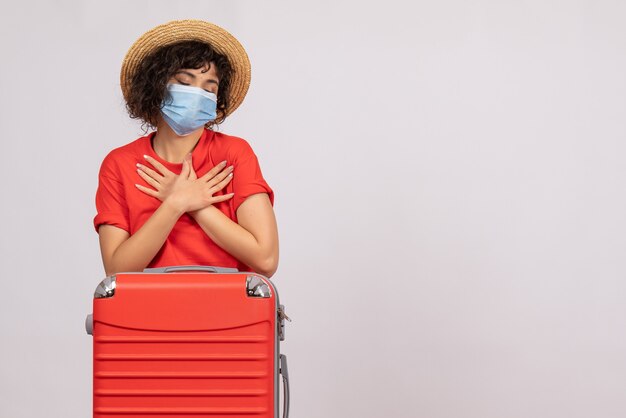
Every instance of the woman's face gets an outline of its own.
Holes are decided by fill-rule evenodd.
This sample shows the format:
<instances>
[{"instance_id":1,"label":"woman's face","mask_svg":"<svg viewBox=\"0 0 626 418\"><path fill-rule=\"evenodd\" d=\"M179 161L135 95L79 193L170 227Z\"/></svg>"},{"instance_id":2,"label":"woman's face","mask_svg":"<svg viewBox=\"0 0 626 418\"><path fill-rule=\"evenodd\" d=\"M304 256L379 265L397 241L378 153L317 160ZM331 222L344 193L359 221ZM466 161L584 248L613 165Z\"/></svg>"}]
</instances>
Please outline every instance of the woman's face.
<instances>
[{"instance_id":1,"label":"woman's face","mask_svg":"<svg viewBox=\"0 0 626 418\"><path fill-rule=\"evenodd\" d=\"M212 61L207 68L207 66L196 69L181 69L168 80L168 83L187 85L204 89L206 91L213 93L217 96L219 84L219 79L216 72L216 67Z\"/></svg>"}]
</instances>

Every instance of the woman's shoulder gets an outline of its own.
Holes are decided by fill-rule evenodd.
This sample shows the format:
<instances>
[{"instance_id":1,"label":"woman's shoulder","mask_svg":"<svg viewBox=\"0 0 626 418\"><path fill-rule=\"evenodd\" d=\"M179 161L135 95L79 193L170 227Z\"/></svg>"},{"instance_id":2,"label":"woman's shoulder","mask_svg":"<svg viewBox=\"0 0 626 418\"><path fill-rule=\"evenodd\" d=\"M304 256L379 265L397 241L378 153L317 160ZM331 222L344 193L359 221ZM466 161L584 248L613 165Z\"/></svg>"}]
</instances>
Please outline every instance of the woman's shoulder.
<instances>
[{"instance_id":1,"label":"woman's shoulder","mask_svg":"<svg viewBox=\"0 0 626 418\"><path fill-rule=\"evenodd\" d=\"M121 165L137 160L138 157L145 153L145 146L148 135L146 135L120 146L111 149L104 157L101 164L101 170L104 174L116 172L119 170L120 165Z\"/></svg>"},{"instance_id":2,"label":"woman's shoulder","mask_svg":"<svg viewBox=\"0 0 626 418\"><path fill-rule=\"evenodd\" d=\"M249 142L245 139L241 137L220 132L215 132L214 135L215 146L221 150L222 154L233 160L245 158L254 155L254 152Z\"/></svg>"}]
</instances>

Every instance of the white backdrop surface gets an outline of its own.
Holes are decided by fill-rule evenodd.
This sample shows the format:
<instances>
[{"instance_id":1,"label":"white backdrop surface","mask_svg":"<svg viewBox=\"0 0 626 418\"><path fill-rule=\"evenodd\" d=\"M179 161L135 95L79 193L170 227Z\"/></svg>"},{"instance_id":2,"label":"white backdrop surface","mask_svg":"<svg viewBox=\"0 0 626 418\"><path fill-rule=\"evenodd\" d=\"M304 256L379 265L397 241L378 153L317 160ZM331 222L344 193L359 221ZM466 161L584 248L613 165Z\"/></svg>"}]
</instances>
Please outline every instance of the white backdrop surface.
<instances>
[{"instance_id":1,"label":"white backdrop surface","mask_svg":"<svg viewBox=\"0 0 626 418\"><path fill-rule=\"evenodd\" d=\"M244 104L221 126L221 131L247 139L257 154L266 180L273 187L280 238L280 266L273 279L291 318L282 350L288 355L292 384L291 417L504 418L620 418L626 416L626 280L625 118L626 106L626 3L619 1L333 1L69 1L5 3L1 15L0 113L2 200L0 342L0 417L89 417L91 412L91 337L85 334L84 322L95 286L104 275L93 221L98 168L108 151L142 136L138 123L125 115L118 74L126 50L146 30L172 19L197 18L212 21L232 32L247 49L252 63L252 83Z\"/></svg>"}]
</instances>

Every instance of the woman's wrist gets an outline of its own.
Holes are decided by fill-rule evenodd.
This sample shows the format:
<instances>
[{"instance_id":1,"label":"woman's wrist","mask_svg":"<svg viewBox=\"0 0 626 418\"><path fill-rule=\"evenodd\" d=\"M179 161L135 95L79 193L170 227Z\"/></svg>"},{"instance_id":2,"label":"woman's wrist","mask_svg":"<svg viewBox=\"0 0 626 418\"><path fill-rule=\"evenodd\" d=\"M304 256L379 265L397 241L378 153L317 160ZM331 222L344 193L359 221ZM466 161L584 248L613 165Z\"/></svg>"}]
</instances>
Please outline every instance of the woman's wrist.
<instances>
[{"instance_id":1,"label":"woman's wrist","mask_svg":"<svg viewBox=\"0 0 626 418\"><path fill-rule=\"evenodd\" d=\"M162 202L162 206L163 206L168 209L167 210L176 215L179 217L183 215L186 212L186 208L183 207L178 203L174 200L168 197Z\"/></svg>"},{"instance_id":2,"label":"woman's wrist","mask_svg":"<svg viewBox=\"0 0 626 418\"><path fill-rule=\"evenodd\" d=\"M189 211L187 212L191 217L195 219L199 214L208 210L214 205L211 204L207 206L206 207L195 210Z\"/></svg>"}]
</instances>

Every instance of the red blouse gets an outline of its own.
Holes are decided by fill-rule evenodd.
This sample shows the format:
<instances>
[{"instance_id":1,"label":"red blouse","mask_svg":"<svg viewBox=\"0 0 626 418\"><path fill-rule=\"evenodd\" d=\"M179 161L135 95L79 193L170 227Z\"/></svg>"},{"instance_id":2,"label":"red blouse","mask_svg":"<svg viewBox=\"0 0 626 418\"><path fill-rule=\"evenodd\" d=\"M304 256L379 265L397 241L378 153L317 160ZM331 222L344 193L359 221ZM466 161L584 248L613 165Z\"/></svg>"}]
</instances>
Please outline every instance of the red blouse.
<instances>
[{"instance_id":1,"label":"red blouse","mask_svg":"<svg viewBox=\"0 0 626 418\"><path fill-rule=\"evenodd\" d=\"M96 232L101 224L109 224L124 229L132 235L146 222L162 202L157 198L148 195L137 188L135 183L152 188L137 172L136 164L140 163L154 169L142 155L146 154L154 158L175 174L180 174L183 163L172 163L164 160L155 153L152 144L152 140L156 132L151 133L123 146L113 149L103 160L99 173L99 183L95 198L97 213L93 221ZM246 140L210 130L205 128L202 135L192 153L193 168L199 178L223 160L227 160L227 166L233 165L233 179L221 190L213 196L236 193L231 199L213 205L237 223L236 211L246 198L257 193L267 193L273 207L274 203L274 193L263 177L256 155ZM179 218L162 247L147 267L156 267L176 265L206 265L237 268L241 271L251 271L250 267L239 261L213 242L192 217L186 213Z\"/></svg>"}]
</instances>

